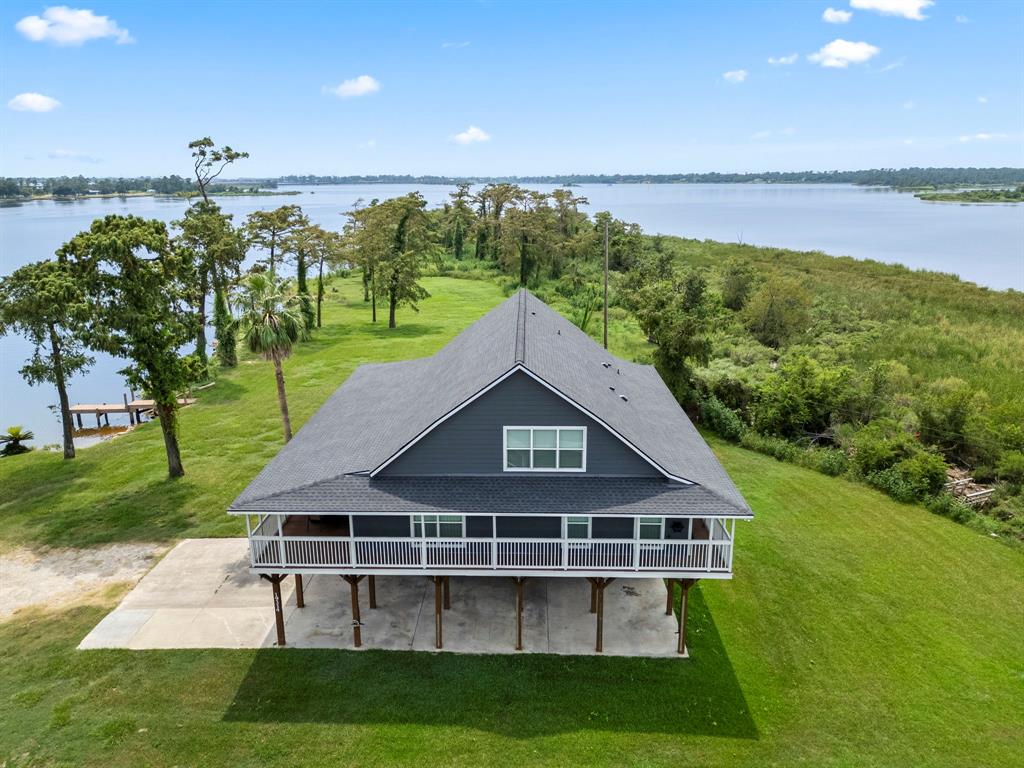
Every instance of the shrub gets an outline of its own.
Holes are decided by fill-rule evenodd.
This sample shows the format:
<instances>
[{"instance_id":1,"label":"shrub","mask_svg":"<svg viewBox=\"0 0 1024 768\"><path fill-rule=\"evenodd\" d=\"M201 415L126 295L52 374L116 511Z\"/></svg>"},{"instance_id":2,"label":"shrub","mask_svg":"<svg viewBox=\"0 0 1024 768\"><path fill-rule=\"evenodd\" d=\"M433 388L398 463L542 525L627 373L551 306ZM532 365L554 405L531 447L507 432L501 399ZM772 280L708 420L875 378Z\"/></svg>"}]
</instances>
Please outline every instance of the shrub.
<instances>
[{"instance_id":1,"label":"shrub","mask_svg":"<svg viewBox=\"0 0 1024 768\"><path fill-rule=\"evenodd\" d=\"M1015 486L1019 486L1024 485L1024 452L1018 451L1007 451L998 462L996 469L996 476L1001 480Z\"/></svg>"},{"instance_id":2,"label":"shrub","mask_svg":"<svg viewBox=\"0 0 1024 768\"><path fill-rule=\"evenodd\" d=\"M842 411L850 392L849 386L852 373L847 366L825 367L805 355L799 355L783 364L777 372L768 377L761 387L757 401L753 407L753 424L758 431L786 436L801 436L807 431L819 433L829 429L837 414Z\"/></svg>"},{"instance_id":3,"label":"shrub","mask_svg":"<svg viewBox=\"0 0 1024 768\"><path fill-rule=\"evenodd\" d=\"M885 419L873 422L856 433L852 440L854 465L865 476L887 469L904 459L914 455L923 448L912 436L906 432L893 420Z\"/></svg>"},{"instance_id":4,"label":"shrub","mask_svg":"<svg viewBox=\"0 0 1024 768\"><path fill-rule=\"evenodd\" d=\"M761 435L749 429L742 436L740 443L745 447L773 457L779 460L794 463L799 463L799 457L802 452L798 447L782 438Z\"/></svg>"},{"instance_id":5,"label":"shrub","mask_svg":"<svg viewBox=\"0 0 1024 768\"><path fill-rule=\"evenodd\" d=\"M736 443L742 438L745 431L744 425L737 413L726 406L712 394L699 402L699 413L701 422L726 439Z\"/></svg>"},{"instance_id":6,"label":"shrub","mask_svg":"<svg viewBox=\"0 0 1024 768\"><path fill-rule=\"evenodd\" d=\"M901 502L910 503L918 499L916 490L906 480L894 466L886 469L870 473L866 478L867 482L872 486Z\"/></svg>"},{"instance_id":7,"label":"shrub","mask_svg":"<svg viewBox=\"0 0 1024 768\"><path fill-rule=\"evenodd\" d=\"M953 520L960 523L968 522L975 515L974 511L966 504L948 493L943 493L925 500L924 504L927 509L933 513Z\"/></svg>"},{"instance_id":8,"label":"shrub","mask_svg":"<svg viewBox=\"0 0 1024 768\"><path fill-rule=\"evenodd\" d=\"M908 486L913 489L918 499L940 492L946 480L946 463L939 455L927 451L921 450L914 455L901 461L895 465L895 469L901 476Z\"/></svg>"},{"instance_id":9,"label":"shrub","mask_svg":"<svg viewBox=\"0 0 1024 768\"><path fill-rule=\"evenodd\" d=\"M849 470L849 460L845 453L839 449L829 448L815 449L812 454L815 458L815 464L814 468L827 475L834 476L844 475Z\"/></svg>"}]
</instances>

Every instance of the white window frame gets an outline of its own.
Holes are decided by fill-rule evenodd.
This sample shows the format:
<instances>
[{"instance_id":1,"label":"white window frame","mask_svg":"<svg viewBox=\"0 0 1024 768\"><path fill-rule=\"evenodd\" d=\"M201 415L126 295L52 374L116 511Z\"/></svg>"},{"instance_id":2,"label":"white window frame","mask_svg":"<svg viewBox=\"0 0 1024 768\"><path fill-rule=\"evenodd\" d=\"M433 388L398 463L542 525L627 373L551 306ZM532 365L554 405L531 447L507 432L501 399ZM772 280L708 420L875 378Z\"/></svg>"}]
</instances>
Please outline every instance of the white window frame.
<instances>
[{"instance_id":1,"label":"white window frame","mask_svg":"<svg viewBox=\"0 0 1024 768\"><path fill-rule=\"evenodd\" d=\"M436 541L455 538L466 539L466 515L437 514L433 513L423 514L410 514L410 537L416 539L432 540ZM440 534L441 517L460 517L461 531L459 537L441 536ZM434 523L437 527L438 536L427 536L424 517L434 517L438 519ZM417 517L421 526L421 533L418 537L415 532L415 527L417 523ZM455 521L444 521L444 525L452 525Z\"/></svg>"},{"instance_id":2,"label":"white window frame","mask_svg":"<svg viewBox=\"0 0 1024 768\"><path fill-rule=\"evenodd\" d=\"M568 515L562 517L562 538L572 543L580 543L589 542L592 538L592 529L593 517L588 515ZM586 518L587 533L585 538L570 538L568 534L568 529L569 525L581 525L583 522L575 521L570 523L569 517L574 517Z\"/></svg>"},{"instance_id":3,"label":"white window frame","mask_svg":"<svg viewBox=\"0 0 1024 768\"><path fill-rule=\"evenodd\" d=\"M639 516L635 518L634 531L634 538L643 543L648 543L663 542L665 538L665 517L652 516ZM642 539L640 535L641 518L656 518L660 519L659 536L657 539ZM645 523L643 525L653 526L654 523Z\"/></svg>"},{"instance_id":4,"label":"white window frame","mask_svg":"<svg viewBox=\"0 0 1024 768\"><path fill-rule=\"evenodd\" d=\"M503 472L536 472L559 473L585 473L587 465L587 427L580 425L567 425L563 426L549 425L537 425L533 426L503 426L502 456ZM556 467L508 467L508 434L509 430L530 430L530 463L533 464L533 430L556 430L556 445L555 449ZM565 468L560 467L560 430L568 430L583 431L581 467Z\"/></svg>"}]
</instances>

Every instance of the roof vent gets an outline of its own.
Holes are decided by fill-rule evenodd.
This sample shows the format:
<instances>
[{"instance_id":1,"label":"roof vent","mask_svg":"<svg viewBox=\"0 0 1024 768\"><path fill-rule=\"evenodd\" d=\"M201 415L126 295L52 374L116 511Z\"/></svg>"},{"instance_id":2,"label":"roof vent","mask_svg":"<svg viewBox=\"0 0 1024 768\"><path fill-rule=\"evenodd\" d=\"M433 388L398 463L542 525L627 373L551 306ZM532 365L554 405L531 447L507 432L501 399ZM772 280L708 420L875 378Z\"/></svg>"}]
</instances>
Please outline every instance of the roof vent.
<instances>
[{"instance_id":1,"label":"roof vent","mask_svg":"<svg viewBox=\"0 0 1024 768\"><path fill-rule=\"evenodd\" d=\"M531 315L536 315L536 312L535 311L531 311Z\"/></svg>"},{"instance_id":2,"label":"roof vent","mask_svg":"<svg viewBox=\"0 0 1024 768\"><path fill-rule=\"evenodd\" d=\"M622 395L620 394L619 396L622 401L627 402L628 402L628 398L624 395Z\"/></svg>"},{"instance_id":3,"label":"roof vent","mask_svg":"<svg viewBox=\"0 0 1024 768\"><path fill-rule=\"evenodd\" d=\"M611 363L609 362L603 362L602 365L605 369L610 369L611 367Z\"/></svg>"},{"instance_id":4,"label":"roof vent","mask_svg":"<svg viewBox=\"0 0 1024 768\"><path fill-rule=\"evenodd\" d=\"M559 328L556 334L561 335L561 332Z\"/></svg>"},{"instance_id":5,"label":"roof vent","mask_svg":"<svg viewBox=\"0 0 1024 768\"><path fill-rule=\"evenodd\" d=\"M621 369L617 368L616 371L617 375L621 375Z\"/></svg>"},{"instance_id":6,"label":"roof vent","mask_svg":"<svg viewBox=\"0 0 1024 768\"><path fill-rule=\"evenodd\" d=\"M609 389L614 392L615 391L615 387L613 386L609 386Z\"/></svg>"}]
</instances>

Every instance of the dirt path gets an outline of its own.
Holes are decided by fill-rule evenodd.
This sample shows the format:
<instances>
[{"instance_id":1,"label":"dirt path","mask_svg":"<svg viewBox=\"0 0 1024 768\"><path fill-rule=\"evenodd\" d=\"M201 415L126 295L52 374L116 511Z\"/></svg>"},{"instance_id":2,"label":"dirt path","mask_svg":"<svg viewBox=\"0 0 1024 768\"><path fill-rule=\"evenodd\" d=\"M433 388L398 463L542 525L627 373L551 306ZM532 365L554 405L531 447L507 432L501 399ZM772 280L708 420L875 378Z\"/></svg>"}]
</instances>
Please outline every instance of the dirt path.
<instances>
[{"instance_id":1,"label":"dirt path","mask_svg":"<svg viewBox=\"0 0 1024 768\"><path fill-rule=\"evenodd\" d=\"M39 554L26 549L16 549L0 555L0 621L8 620L18 609L39 604L52 608L78 601L85 595L111 584L138 581L170 547L165 544L139 543L113 544L87 549L56 549Z\"/></svg>"}]
</instances>

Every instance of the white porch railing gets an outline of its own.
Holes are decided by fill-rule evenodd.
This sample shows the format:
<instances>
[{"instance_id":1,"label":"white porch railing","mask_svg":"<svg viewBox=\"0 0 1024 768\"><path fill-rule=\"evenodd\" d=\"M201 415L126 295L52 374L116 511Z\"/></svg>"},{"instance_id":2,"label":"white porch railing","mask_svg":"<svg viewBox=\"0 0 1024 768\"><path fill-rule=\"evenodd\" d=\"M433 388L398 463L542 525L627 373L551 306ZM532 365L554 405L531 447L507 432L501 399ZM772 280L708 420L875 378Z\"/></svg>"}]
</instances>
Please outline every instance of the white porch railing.
<instances>
[{"instance_id":1,"label":"white porch railing","mask_svg":"<svg viewBox=\"0 0 1024 768\"><path fill-rule=\"evenodd\" d=\"M460 538L456 539L304 536L285 536L262 533L271 527L263 523L250 537L252 565L256 568L295 568L356 569L362 568L518 570L700 571L728 573L731 569L732 541L728 539L694 540Z\"/></svg>"}]
</instances>

